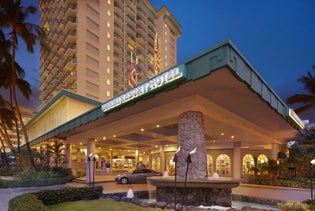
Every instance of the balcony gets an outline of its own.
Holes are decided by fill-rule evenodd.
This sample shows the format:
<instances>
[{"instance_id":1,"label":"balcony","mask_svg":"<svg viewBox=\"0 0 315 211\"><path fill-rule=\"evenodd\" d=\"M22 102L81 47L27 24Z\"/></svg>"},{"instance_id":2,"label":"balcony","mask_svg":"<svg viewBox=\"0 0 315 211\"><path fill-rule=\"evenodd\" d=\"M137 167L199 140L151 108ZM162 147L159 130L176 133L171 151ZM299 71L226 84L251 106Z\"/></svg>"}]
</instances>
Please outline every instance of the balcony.
<instances>
[{"instance_id":1,"label":"balcony","mask_svg":"<svg viewBox=\"0 0 315 211\"><path fill-rule=\"evenodd\" d=\"M114 11L115 17L117 13L118 18L119 17L122 17L123 16L123 12L122 12L121 8L115 8Z\"/></svg>"},{"instance_id":2,"label":"balcony","mask_svg":"<svg viewBox=\"0 0 315 211\"><path fill-rule=\"evenodd\" d=\"M76 44L71 44L66 46L66 50L64 56L65 58L72 57L76 54L77 49L76 48Z\"/></svg>"},{"instance_id":3,"label":"balcony","mask_svg":"<svg viewBox=\"0 0 315 211\"><path fill-rule=\"evenodd\" d=\"M64 83L69 84L71 84L76 81L76 76L75 75L71 75L68 71L64 76L65 80L64 78Z\"/></svg>"},{"instance_id":4,"label":"balcony","mask_svg":"<svg viewBox=\"0 0 315 211\"><path fill-rule=\"evenodd\" d=\"M63 68L64 71L73 71L76 67L76 63L74 59L68 59L65 63L65 64Z\"/></svg>"},{"instance_id":5,"label":"balcony","mask_svg":"<svg viewBox=\"0 0 315 211\"><path fill-rule=\"evenodd\" d=\"M68 7L66 9L65 17L76 16L77 14L77 4L73 3L69 3Z\"/></svg>"},{"instance_id":6,"label":"balcony","mask_svg":"<svg viewBox=\"0 0 315 211\"><path fill-rule=\"evenodd\" d=\"M143 29L147 28L146 27L146 26L143 20L142 19L138 19L137 21L137 25ZM138 28L138 27L137 26L137 28Z\"/></svg>"},{"instance_id":7,"label":"balcony","mask_svg":"<svg viewBox=\"0 0 315 211\"><path fill-rule=\"evenodd\" d=\"M65 22L65 30L75 30L77 26L77 20L75 16L72 16L68 18Z\"/></svg>"}]
</instances>

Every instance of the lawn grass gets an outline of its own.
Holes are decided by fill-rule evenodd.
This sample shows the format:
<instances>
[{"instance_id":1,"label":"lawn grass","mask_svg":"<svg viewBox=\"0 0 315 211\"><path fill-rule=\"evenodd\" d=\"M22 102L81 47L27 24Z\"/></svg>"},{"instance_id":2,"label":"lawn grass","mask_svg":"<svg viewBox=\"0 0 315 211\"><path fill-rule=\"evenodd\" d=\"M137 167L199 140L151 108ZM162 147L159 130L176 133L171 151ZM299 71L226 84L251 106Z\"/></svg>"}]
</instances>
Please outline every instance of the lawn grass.
<instances>
[{"instance_id":1,"label":"lawn grass","mask_svg":"<svg viewBox=\"0 0 315 211\"><path fill-rule=\"evenodd\" d=\"M110 199L100 199L98 200L78 201L62 203L48 206L48 211L65 211L63 210L72 211L87 211L85 210L102 211L106 210L115 211L155 211L158 209L156 208L145 208L131 203L123 202L117 202ZM163 209L166 211L169 209Z\"/></svg>"}]
</instances>

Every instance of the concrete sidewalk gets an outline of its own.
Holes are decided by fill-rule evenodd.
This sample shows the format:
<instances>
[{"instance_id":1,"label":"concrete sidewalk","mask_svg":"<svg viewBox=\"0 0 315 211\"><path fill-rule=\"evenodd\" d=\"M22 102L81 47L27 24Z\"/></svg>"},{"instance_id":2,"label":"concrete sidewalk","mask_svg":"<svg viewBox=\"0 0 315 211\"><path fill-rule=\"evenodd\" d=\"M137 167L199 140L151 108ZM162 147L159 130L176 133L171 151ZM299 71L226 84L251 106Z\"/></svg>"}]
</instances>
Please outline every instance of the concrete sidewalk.
<instances>
[{"instance_id":1,"label":"concrete sidewalk","mask_svg":"<svg viewBox=\"0 0 315 211\"><path fill-rule=\"evenodd\" d=\"M54 185L52 186L48 186L32 187L14 188L0 188L0 211L7 211L8 209L8 204L10 200L11 199L15 197L26 193L37 192L41 190L51 190L63 188L68 187L72 187L68 185Z\"/></svg>"}]
</instances>

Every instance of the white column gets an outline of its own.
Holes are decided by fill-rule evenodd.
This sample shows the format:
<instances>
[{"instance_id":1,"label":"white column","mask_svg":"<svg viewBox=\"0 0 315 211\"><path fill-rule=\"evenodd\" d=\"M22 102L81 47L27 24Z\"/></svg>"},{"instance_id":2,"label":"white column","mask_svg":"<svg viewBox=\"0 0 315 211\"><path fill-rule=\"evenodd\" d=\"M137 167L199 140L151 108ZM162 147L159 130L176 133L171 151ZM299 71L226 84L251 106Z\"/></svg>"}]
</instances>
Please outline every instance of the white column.
<instances>
[{"instance_id":1,"label":"white column","mask_svg":"<svg viewBox=\"0 0 315 211\"><path fill-rule=\"evenodd\" d=\"M93 159L95 155L95 139L93 138L88 138L87 141L87 149L86 166L86 182L88 182L92 181L93 177L94 169L93 167L94 165ZM89 156L90 154L90 158Z\"/></svg>"},{"instance_id":2,"label":"white column","mask_svg":"<svg viewBox=\"0 0 315 211\"><path fill-rule=\"evenodd\" d=\"M71 160L71 144L66 144L65 147L65 151L66 161L65 166L66 168L70 168L72 167Z\"/></svg>"},{"instance_id":3,"label":"white column","mask_svg":"<svg viewBox=\"0 0 315 211\"><path fill-rule=\"evenodd\" d=\"M148 154L149 158L149 163L148 164L150 165L147 165L147 168L151 168L152 170L152 157L151 150L148 151L149 155Z\"/></svg>"},{"instance_id":4,"label":"white column","mask_svg":"<svg viewBox=\"0 0 315 211\"><path fill-rule=\"evenodd\" d=\"M166 170L165 165L165 155L164 148L163 144L160 148L160 170L162 173Z\"/></svg>"},{"instance_id":5,"label":"white column","mask_svg":"<svg viewBox=\"0 0 315 211\"><path fill-rule=\"evenodd\" d=\"M241 142L234 142L233 155L233 159L232 163L233 167L233 172L232 177L235 179L241 179L242 160L241 157Z\"/></svg>"},{"instance_id":6,"label":"white column","mask_svg":"<svg viewBox=\"0 0 315 211\"><path fill-rule=\"evenodd\" d=\"M278 158L278 153L280 150L280 144L274 143L272 143L271 155L270 159L271 157L271 159L276 161Z\"/></svg>"}]
</instances>

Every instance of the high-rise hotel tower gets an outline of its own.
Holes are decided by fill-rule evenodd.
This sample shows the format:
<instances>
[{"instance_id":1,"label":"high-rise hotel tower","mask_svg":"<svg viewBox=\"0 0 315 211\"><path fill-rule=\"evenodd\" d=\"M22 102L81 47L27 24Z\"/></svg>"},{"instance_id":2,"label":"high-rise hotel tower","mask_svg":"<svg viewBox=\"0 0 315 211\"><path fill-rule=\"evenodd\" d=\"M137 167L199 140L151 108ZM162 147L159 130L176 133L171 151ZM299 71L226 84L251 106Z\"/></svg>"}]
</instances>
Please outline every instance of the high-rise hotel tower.
<instances>
[{"instance_id":1,"label":"high-rise hotel tower","mask_svg":"<svg viewBox=\"0 0 315 211\"><path fill-rule=\"evenodd\" d=\"M41 18L42 27L47 31L47 40L49 51L41 50L41 75L40 98L42 107L57 93L63 88L92 99L103 102L153 76L157 73L176 65L177 41L181 34L181 26L164 5L157 11L148 0L40 0Z\"/></svg>"}]
</instances>

